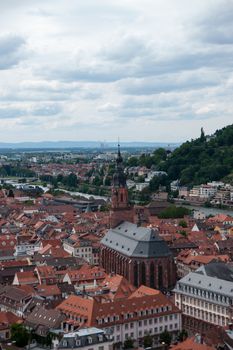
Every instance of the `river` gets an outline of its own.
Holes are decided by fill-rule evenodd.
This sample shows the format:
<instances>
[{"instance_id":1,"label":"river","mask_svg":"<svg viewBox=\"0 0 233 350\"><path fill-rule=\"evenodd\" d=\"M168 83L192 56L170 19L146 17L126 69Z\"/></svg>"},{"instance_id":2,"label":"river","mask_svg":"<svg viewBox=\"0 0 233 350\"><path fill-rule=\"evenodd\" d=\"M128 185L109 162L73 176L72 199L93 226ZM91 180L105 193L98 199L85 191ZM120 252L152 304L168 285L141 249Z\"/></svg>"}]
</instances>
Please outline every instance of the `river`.
<instances>
[{"instance_id":1,"label":"river","mask_svg":"<svg viewBox=\"0 0 233 350\"><path fill-rule=\"evenodd\" d=\"M83 197L87 199L93 198L97 200L102 200L106 201L106 202L110 200L110 198L109 197L101 196L90 194L80 192L70 191L62 189L60 189L61 191L71 194L71 195Z\"/></svg>"},{"instance_id":2,"label":"river","mask_svg":"<svg viewBox=\"0 0 233 350\"><path fill-rule=\"evenodd\" d=\"M211 215L224 214L233 216L233 210L228 209L210 208L200 206L184 205L180 205L178 206L189 208L187 209L199 211L204 212L206 216Z\"/></svg>"}]
</instances>

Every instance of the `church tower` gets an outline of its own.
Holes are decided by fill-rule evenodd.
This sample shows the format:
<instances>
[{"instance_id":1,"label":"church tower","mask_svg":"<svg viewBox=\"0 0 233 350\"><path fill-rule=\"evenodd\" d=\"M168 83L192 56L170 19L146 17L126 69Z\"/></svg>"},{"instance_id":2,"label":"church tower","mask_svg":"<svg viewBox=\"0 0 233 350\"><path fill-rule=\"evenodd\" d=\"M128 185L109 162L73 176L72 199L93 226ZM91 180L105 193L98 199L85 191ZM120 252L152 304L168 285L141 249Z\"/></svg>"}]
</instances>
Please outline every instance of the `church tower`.
<instances>
[{"instance_id":1,"label":"church tower","mask_svg":"<svg viewBox=\"0 0 233 350\"><path fill-rule=\"evenodd\" d=\"M112 187L111 202L110 221L110 225L112 228L115 227L123 221L131 221L132 223L133 218L133 214L132 209L129 204L128 197L128 191L126 183L126 176L124 172L123 161L120 150L120 146L118 143L118 152L116 160L116 168L115 172L113 176Z\"/></svg>"}]
</instances>

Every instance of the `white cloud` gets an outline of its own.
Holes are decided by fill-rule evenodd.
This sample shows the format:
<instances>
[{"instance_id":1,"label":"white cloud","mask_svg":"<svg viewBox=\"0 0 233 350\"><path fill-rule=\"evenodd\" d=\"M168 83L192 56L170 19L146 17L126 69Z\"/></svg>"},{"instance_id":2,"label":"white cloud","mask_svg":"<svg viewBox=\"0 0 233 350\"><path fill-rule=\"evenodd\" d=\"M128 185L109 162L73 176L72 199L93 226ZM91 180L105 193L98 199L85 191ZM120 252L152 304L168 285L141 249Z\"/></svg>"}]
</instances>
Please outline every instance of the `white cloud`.
<instances>
[{"instance_id":1,"label":"white cloud","mask_svg":"<svg viewBox=\"0 0 233 350\"><path fill-rule=\"evenodd\" d=\"M88 0L84 1L66 0L10 0L0 3L0 17L2 34L0 40L0 118L4 128L0 135L3 141L55 139L116 139L119 134L122 139L129 140L138 139L156 141L177 141L199 135L200 126L204 126L207 133L232 122L233 103L232 98L233 45L232 36L232 2L228 0L190 0L120 0L116 3L112 0Z\"/></svg>"}]
</instances>

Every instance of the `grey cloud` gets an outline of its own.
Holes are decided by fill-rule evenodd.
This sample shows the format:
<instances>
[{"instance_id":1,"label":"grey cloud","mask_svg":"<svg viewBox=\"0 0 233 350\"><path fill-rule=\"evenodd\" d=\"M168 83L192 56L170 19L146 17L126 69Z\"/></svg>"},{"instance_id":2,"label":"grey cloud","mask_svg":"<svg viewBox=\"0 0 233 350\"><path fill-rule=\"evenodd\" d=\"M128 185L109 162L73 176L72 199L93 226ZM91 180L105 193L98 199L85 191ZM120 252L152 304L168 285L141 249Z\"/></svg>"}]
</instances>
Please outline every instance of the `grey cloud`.
<instances>
[{"instance_id":1,"label":"grey cloud","mask_svg":"<svg viewBox=\"0 0 233 350\"><path fill-rule=\"evenodd\" d=\"M3 70L8 69L18 64L25 56L25 40L23 37L15 35L6 35L0 37L0 70Z\"/></svg>"},{"instance_id":2,"label":"grey cloud","mask_svg":"<svg viewBox=\"0 0 233 350\"><path fill-rule=\"evenodd\" d=\"M43 104L28 106L27 105L23 106L18 105L20 106L15 105L15 107L13 103L11 105L7 105L3 106L0 107L0 119L13 119L31 116L38 117L51 117L58 114L62 111L62 107L58 104Z\"/></svg>"},{"instance_id":3,"label":"grey cloud","mask_svg":"<svg viewBox=\"0 0 233 350\"><path fill-rule=\"evenodd\" d=\"M109 105L109 108L105 108L104 112L109 114L114 114L118 118L127 120L128 119L139 119L143 118L147 120L154 121L156 120L161 121L184 120L197 120L210 119L217 116L217 112L207 113L202 113L196 114L194 110L187 104L180 102L175 104L169 103L165 106L161 106L156 104L151 101L151 106L145 107L142 104L141 108L137 103L131 102L124 103L116 108Z\"/></svg>"},{"instance_id":4,"label":"grey cloud","mask_svg":"<svg viewBox=\"0 0 233 350\"><path fill-rule=\"evenodd\" d=\"M153 76L149 78L133 79L127 79L123 81L119 82L118 86L121 92L125 94L134 95L148 95L159 94L163 92L178 91L185 91L199 89L212 86L215 86L219 84L219 80L216 76L211 74L209 75L199 71L194 72L190 72L176 73L167 75Z\"/></svg>"},{"instance_id":5,"label":"grey cloud","mask_svg":"<svg viewBox=\"0 0 233 350\"><path fill-rule=\"evenodd\" d=\"M100 66L92 67L81 67L64 69L64 68L52 70L46 72L46 77L53 79L55 78L65 82L88 82L107 83L117 81L121 79L124 74L122 69L104 66Z\"/></svg>"},{"instance_id":6,"label":"grey cloud","mask_svg":"<svg viewBox=\"0 0 233 350\"><path fill-rule=\"evenodd\" d=\"M165 74L172 74L177 72L181 72L193 70L194 71L203 68L207 69L212 68L213 70L220 71L223 75L229 73L233 68L233 59L232 61L233 50L204 49L193 50L193 52L185 52L171 55L163 58L157 57L152 48L150 50L147 48L137 52L137 56L133 60L134 54L137 50L133 43L128 52L123 50L118 53L110 50L105 56L105 60L101 61L98 53L95 59L95 63L90 64L82 63L74 64L66 68L62 67L58 67L54 69L47 69L43 68L39 73L49 79L55 79L67 82L83 82L106 83L116 82L123 79L132 78L139 78L155 76L161 76Z\"/></svg>"},{"instance_id":7,"label":"grey cloud","mask_svg":"<svg viewBox=\"0 0 233 350\"><path fill-rule=\"evenodd\" d=\"M16 107L12 107L6 106L8 107L0 107L0 119L13 119L21 117L25 115L26 114L25 111Z\"/></svg>"},{"instance_id":8,"label":"grey cloud","mask_svg":"<svg viewBox=\"0 0 233 350\"><path fill-rule=\"evenodd\" d=\"M106 60L113 61L120 63L128 63L129 61L137 59L139 57L145 56L150 54L150 50L145 41L141 38L133 36L127 36L129 37L117 38L119 39L113 41L111 47L109 44L108 46L103 48L100 55Z\"/></svg>"},{"instance_id":9,"label":"grey cloud","mask_svg":"<svg viewBox=\"0 0 233 350\"><path fill-rule=\"evenodd\" d=\"M199 26L198 36L205 42L221 45L233 45L233 2L230 0L225 0L223 1L217 2L215 6L206 13L197 23L200 27Z\"/></svg>"},{"instance_id":10,"label":"grey cloud","mask_svg":"<svg viewBox=\"0 0 233 350\"><path fill-rule=\"evenodd\" d=\"M62 109L60 105L58 104L49 104L51 105L47 105L37 106L33 108L31 113L36 116L52 116L58 114Z\"/></svg>"}]
</instances>

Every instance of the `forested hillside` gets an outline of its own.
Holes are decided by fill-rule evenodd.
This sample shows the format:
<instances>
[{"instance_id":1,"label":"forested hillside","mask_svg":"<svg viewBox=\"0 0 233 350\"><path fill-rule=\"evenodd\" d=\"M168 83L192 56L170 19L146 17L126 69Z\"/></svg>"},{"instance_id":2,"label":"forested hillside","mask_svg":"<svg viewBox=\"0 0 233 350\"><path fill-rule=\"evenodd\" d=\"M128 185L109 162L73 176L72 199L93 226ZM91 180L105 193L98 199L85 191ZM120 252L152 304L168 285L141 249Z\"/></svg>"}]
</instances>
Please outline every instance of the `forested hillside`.
<instances>
[{"instance_id":1,"label":"forested hillside","mask_svg":"<svg viewBox=\"0 0 233 350\"><path fill-rule=\"evenodd\" d=\"M207 181L218 180L222 179L233 172L233 124L220 130L217 130L214 135L205 137L203 130L199 139L188 141L183 144L172 153L171 157L167 159L164 163L160 164L160 168L167 171L169 179L180 179L182 184L197 184L206 183Z\"/></svg>"},{"instance_id":2,"label":"forested hillside","mask_svg":"<svg viewBox=\"0 0 233 350\"><path fill-rule=\"evenodd\" d=\"M184 143L173 152L170 154L166 154L165 150L161 149L156 150L152 155L145 155L140 157L137 161L138 165L145 165L160 170L166 171L168 176L165 182L167 183L173 180L180 179L182 185L192 185L206 183L207 181L218 180L228 177L227 179L232 180L231 176L233 175L233 124L218 130L212 136L205 136L203 129L199 138ZM131 162L132 164L135 160L133 158Z\"/></svg>"}]
</instances>

